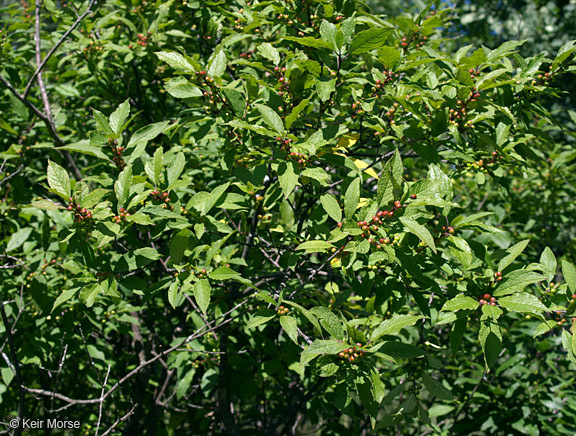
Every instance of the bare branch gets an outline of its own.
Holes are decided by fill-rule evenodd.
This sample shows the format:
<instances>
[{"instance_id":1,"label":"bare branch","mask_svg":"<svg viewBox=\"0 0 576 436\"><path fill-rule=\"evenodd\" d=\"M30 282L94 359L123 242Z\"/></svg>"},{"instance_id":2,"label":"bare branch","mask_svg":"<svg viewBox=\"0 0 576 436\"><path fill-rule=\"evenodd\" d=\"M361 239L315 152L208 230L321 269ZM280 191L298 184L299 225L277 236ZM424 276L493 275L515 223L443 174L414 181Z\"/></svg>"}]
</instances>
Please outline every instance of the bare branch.
<instances>
[{"instance_id":1,"label":"bare branch","mask_svg":"<svg viewBox=\"0 0 576 436\"><path fill-rule=\"evenodd\" d=\"M119 423L122 422L126 421L134 412L134 411L138 404L134 404L130 411L122 417L115 421L115 423L105 432L100 436L107 436L112 433L112 432Z\"/></svg>"},{"instance_id":2,"label":"bare branch","mask_svg":"<svg viewBox=\"0 0 576 436\"><path fill-rule=\"evenodd\" d=\"M58 41L47 54L43 60L39 62L36 70L29 80L22 97L26 98L34 81L36 77L40 75L42 70L48 61L55 52L60 46L68 37L88 14L92 12L91 9L94 4L96 0L91 0L85 12L77 18L70 28L66 31ZM37 10L39 7L39 3L41 3L41 0L37 0Z\"/></svg>"}]
</instances>

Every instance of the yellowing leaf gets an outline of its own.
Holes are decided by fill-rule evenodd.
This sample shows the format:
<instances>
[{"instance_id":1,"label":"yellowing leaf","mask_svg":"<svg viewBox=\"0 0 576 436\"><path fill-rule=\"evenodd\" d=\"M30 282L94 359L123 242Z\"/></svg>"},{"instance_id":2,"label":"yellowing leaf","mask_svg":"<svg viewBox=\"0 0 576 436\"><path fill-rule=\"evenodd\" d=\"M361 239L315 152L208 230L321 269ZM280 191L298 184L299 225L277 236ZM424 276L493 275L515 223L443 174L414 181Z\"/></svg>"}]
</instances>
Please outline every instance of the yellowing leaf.
<instances>
[{"instance_id":1,"label":"yellowing leaf","mask_svg":"<svg viewBox=\"0 0 576 436\"><path fill-rule=\"evenodd\" d=\"M339 141L338 142L338 147L348 148L352 146L356 143L359 138L359 134L352 134L352 135L340 137Z\"/></svg>"},{"instance_id":2,"label":"yellowing leaf","mask_svg":"<svg viewBox=\"0 0 576 436\"><path fill-rule=\"evenodd\" d=\"M359 159L354 159L353 161L357 168L361 169L362 170L372 177L378 179L378 175L377 174L373 168L368 168L369 164Z\"/></svg>"}]
</instances>

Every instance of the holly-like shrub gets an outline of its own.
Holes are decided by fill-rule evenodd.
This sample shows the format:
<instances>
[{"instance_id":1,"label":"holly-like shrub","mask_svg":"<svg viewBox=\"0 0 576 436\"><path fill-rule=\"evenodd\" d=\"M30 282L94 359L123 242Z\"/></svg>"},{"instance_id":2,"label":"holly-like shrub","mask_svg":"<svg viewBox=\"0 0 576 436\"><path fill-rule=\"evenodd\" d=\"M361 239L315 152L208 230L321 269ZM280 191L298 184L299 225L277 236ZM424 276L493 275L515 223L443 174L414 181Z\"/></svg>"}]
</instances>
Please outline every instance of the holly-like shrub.
<instances>
[{"instance_id":1,"label":"holly-like shrub","mask_svg":"<svg viewBox=\"0 0 576 436\"><path fill-rule=\"evenodd\" d=\"M450 29L455 16L439 2L394 16L375 14L361 1L135 2L115 1L10 6L3 15L0 126L4 131L1 176L0 276L2 328L0 407L4 418L78 420L82 426L69 434L369 434L575 434L576 401L573 389L576 342L573 332L576 290L574 261L574 112L550 113L551 102L562 102L560 85L573 77L576 42L567 42L556 52L524 58L519 52L527 41L508 41L498 47L460 46Z\"/></svg>"}]
</instances>

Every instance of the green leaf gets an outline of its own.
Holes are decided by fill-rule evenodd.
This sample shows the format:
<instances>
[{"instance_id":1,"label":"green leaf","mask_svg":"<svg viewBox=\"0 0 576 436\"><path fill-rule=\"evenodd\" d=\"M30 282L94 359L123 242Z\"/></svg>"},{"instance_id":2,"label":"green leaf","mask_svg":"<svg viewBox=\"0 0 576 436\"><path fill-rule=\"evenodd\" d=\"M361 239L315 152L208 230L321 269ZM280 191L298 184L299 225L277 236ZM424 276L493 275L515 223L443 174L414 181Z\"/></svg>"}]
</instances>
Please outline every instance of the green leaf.
<instances>
[{"instance_id":1,"label":"green leaf","mask_svg":"<svg viewBox=\"0 0 576 436\"><path fill-rule=\"evenodd\" d=\"M349 51L352 54L361 54L383 46L392 31L392 28L372 28L358 33L353 39L350 46Z\"/></svg>"},{"instance_id":2,"label":"green leaf","mask_svg":"<svg viewBox=\"0 0 576 436\"><path fill-rule=\"evenodd\" d=\"M334 221L338 222L342 222L342 212L337 200L332 194L326 194L320 197L320 201L323 207L326 212Z\"/></svg>"},{"instance_id":3,"label":"green leaf","mask_svg":"<svg viewBox=\"0 0 576 436\"><path fill-rule=\"evenodd\" d=\"M264 324L276 317L276 312L272 310L268 309L261 309L254 313L248 321L246 325L247 329L252 329L262 324Z\"/></svg>"},{"instance_id":4,"label":"green leaf","mask_svg":"<svg viewBox=\"0 0 576 436\"><path fill-rule=\"evenodd\" d=\"M489 370L493 367L497 360L502 349L502 335L499 326L495 323L491 322L481 324L479 333L479 338L484 354L486 369Z\"/></svg>"},{"instance_id":5,"label":"green leaf","mask_svg":"<svg viewBox=\"0 0 576 436\"><path fill-rule=\"evenodd\" d=\"M153 180L155 185L159 184L160 182L160 175L162 174L163 166L163 151L162 147L158 147L155 152L154 154L153 161L153 176L154 174Z\"/></svg>"},{"instance_id":6,"label":"green leaf","mask_svg":"<svg viewBox=\"0 0 576 436\"><path fill-rule=\"evenodd\" d=\"M225 100L230 104L235 115L242 117L244 113L246 102L245 98L242 93L234 89L222 88L222 92L225 96Z\"/></svg>"},{"instance_id":7,"label":"green leaf","mask_svg":"<svg viewBox=\"0 0 576 436\"><path fill-rule=\"evenodd\" d=\"M227 64L227 59L225 54L223 50L219 49L209 58L208 64L207 75L210 77L221 77L226 70Z\"/></svg>"},{"instance_id":8,"label":"green leaf","mask_svg":"<svg viewBox=\"0 0 576 436\"><path fill-rule=\"evenodd\" d=\"M118 208L124 207L126 204L130 194L130 190L132 183L132 166L127 166L120 174L117 181L115 182L114 187L115 194L118 202Z\"/></svg>"},{"instance_id":9,"label":"green leaf","mask_svg":"<svg viewBox=\"0 0 576 436\"><path fill-rule=\"evenodd\" d=\"M500 260L498 267L498 271L502 271L514 261L523 251L531 240L527 239L518 243L511 247L507 251L508 255L507 255Z\"/></svg>"},{"instance_id":10,"label":"green leaf","mask_svg":"<svg viewBox=\"0 0 576 436\"><path fill-rule=\"evenodd\" d=\"M564 278L572 294L576 293L576 268L570 263L563 259L562 264L562 273Z\"/></svg>"},{"instance_id":11,"label":"green leaf","mask_svg":"<svg viewBox=\"0 0 576 436\"><path fill-rule=\"evenodd\" d=\"M555 320L548 320L544 322L543 322L536 327L533 334L533 338L535 338L549 331L553 328L557 326L557 321Z\"/></svg>"},{"instance_id":12,"label":"green leaf","mask_svg":"<svg viewBox=\"0 0 576 436\"><path fill-rule=\"evenodd\" d=\"M10 252L23 245L34 229L30 227L25 227L27 228L22 228L12 234L8 243L6 247L6 252Z\"/></svg>"},{"instance_id":13,"label":"green leaf","mask_svg":"<svg viewBox=\"0 0 576 436\"><path fill-rule=\"evenodd\" d=\"M309 100L307 99L303 99L298 105L293 108L290 114L285 119L285 124L287 129L289 129L292 125L298 118L299 114L305 109L309 107Z\"/></svg>"},{"instance_id":14,"label":"green leaf","mask_svg":"<svg viewBox=\"0 0 576 436\"><path fill-rule=\"evenodd\" d=\"M374 400L377 404L381 403L385 395L385 387L377 371L373 369L370 373L371 387L371 392Z\"/></svg>"},{"instance_id":15,"label":"green leaf","mask_svg":"<svg viewBox=\"0 0 576 436\"><path fill-rule=\"evenodd\" d=\"M47 178L49 186L59 195L64 199L68 201L71 196L71 190L70 181L67 171L59 165L49 160L48 168L47 173Z\"/></svg>"},{"instance_id":16,"label":"green leaf","mask_svg":"<svg viewBox=\"0 0 576 436\"><path fill-rule=\"evenodd\" d=\"M136 132L132 136L127 145L127 149L133 145L144 142L147 142L155 138L159 135L168 127L169 123L168 121L162 121L164 122L155 123L147 126L140 129Z\"/></svg>"},{"instance_id":17,"label":"green leaf","mask_svg":"<svg viewBox=\"0 0 576 436\"><path fill-rule=\"evenodd\" d=\"M296 247L296 250L304 250L308 253L322 252L333 247L333 245L329 242L317 240L307 241L300 244Z\"/></svg>"},{"instance_id":18,"label":"green leaf","mask_svg":"<svg viewBox=\"0 0 576 436\"><path fill-rule=\"evenodd\" d=\"M396 314L389 319L383 321L380 325L376 327L372 333L370 340L373 342L385 335L395 335L399 333L403 328L414 325L414 324L424 317L421 316L407 315Z\"/></svg>"},{"instance_id":19,"label":"green leaf","mask_svg":"<svg viewBox=\"0 0 576 436\"><path fill-rule=\"evenodd\" d=\"M430 393L438 398L448 401L453 400L453 396L451 392L440 382L430 376L425 372L420 373L422 377L422 381L426 388Z\"/></svg>"},{"instance_id":20,"label":"green leaf","mask_svg":"<svg viewBox=\"0 0 576 436\"><path fill-rule=\"evenodd\" d=\"M110 127L114 133L119 134L124 123L128 116L130 112L130 107L129 98L119 105L119 106L109 117L109 123Z\"/></svg>"},{"instance_id":21,"label":"green leaf","mask_svg":"<svg viewBox=\"0 0 576 436\"><path fill-rule=\"evenodd\" d=\"M527 313L535 313L537 314L548 310L546 306L534 295L521 292L516 294L497 299L500 306L512 311Z\"/></svg>"},{"instance_id":22,"label":"green leaf","mask_svg":"<svg viewBox=\"0 0 576 436\"><path fill-rule=\"evenodd\" d=\"M383 207L401 196L402 192L402 186L403 166L400 154L398 150L396 150L391 158L385 165L378 182L377 193L377 202L379 207Z\"/></svg>"},{"instance_id":23,"label":"green leaf","mask_svg":"<svg viewBox=\"0 0 576 436\"><path fill-rule=\"evenodd\" d=\"M305 365L315 358L322 354L328 354L333 355L337 354L347 348L349 346L347 344L341 341L335 340L323 340L317 339L311 344L301 353L300 364Z\"/></svg>"},{"instance_id":24,"label":"green leaf","mask_svg":"<svg viewBox=\"0 0 576 436\"><path fill-rule=\"evenodd\" d=\"M185 166L185 158L184 153L178 153L174 158L171 163L168 167L167 172L168 184L168 188L172 187L175 182L177 181L183 170Z\"/></svg>"},{"instance_id":25,"label":"green leaf","mask_svg":"<svg viewBox=\"0 0 576 436\"><path fill-rule=\"evenodd\" d=\"M279 163L278 172L279 182L285 198L289 196L297 185L299 185L298 179L299 177L296 171L296 164L291 161Z\"/></svg>"},{"instance_id":26,"label":"green leaf","mask_svg":"<svg viewBox=\"0 0 576 436\"><path fill-rule=\"evenodd\" d=\"M185 251L188 247L189 240L192 234L188 229L184 229L175 235L170 243L170 256L173 263L177 265L181 262Z\"/></svg>"},{"instance_id":27,"label":"green leaf","mask_svg":"<svg viewBox=\"0 0 576 436\"><path fill-rule=\"evenodd\" d=\"M297 322L295 318L290 316L280 316L280 323L282 327L286 332L292 341L298 346L298 341Z\"/></svg>"},{"instance_id":28,"label":"green leaf","mask_svg":"<svg viewBox=\"0 0 576 436\"><path fill-rule=\"evenodd\" d=\"M111 135L114 133L113 132L105 115L101 112L95 109L93 109L93 115L97 125L99 131L100 131L106 135Z\"/></svg>"},{"instance_id":29,"label":"green leaf","mask_svg":"<svg viewBox=\"0 0 576 436\"><path fill-rule=\"evenodd\" d=\"M497 286L493 296L501 296L521 292L527 286L542 281L546 278L542 275L533 271L523 270L516 270L506 275L504 280Z\"/></svg>"},{"instance_id":30,"label":"green leaf","mask_svg":"<svg viewBox=\"0 0 576 436\"><path fill-rule=\"evenodd\" d=\"M175 309L181 305L183 301L183 296L178 282L173 282L170 286L167 295L168 301L174 310Z\"/></svg>"},{"instance_id":31,"label":"green leaf","mask_svg":"<svg viewBox=\"0 0 576 436\"><path fill-rule=\"evenodd\" d=\"M80 297L85 303L87 307L92 307L95 301L97 296L101 293L101 288L99 284L95 283L83 288L80 293Z\"/></svg>"},{"instance_id":32,"label":"green leaf","mask_svg":"<svg viewBox=\"0 0 576 436\"><path fill-rule=\"evenodd\" d=\"M12 134L14 135L18 135L18 132L15 131L8 122L7 123L4 119L0 118L0 128L7 131Z\"/></svg>"},{"instance_id":33,"label":"green leaf","mask_svg":"<svg viewBox=\"0 0 576 436\"><path fill-rule=\"evenodd\" d=\"M220 267L209 273L209 277L214 280L222 281L230 279L234 279L239 277L241 276L239 272L235 271L230 268L226 267Z\"/></svg>"},{"instance_id":34,"label":"green leaf","mask_svg":"<svg viewBox=\"0 0 576 436\"><path fill-rule=\"evenodd\" d=\"M280 57L277 49L274 47L269 43L264 43L260 45L259 45L257 49L258 52L265 58L271 61L277 66L280 64Z\"/></svg>"},{"instance_id":35,"label":"green leaf","mask_svg":"<svg viewBox=\"0 0 576 436\"><path fill-rule=\"evenodd\" d=\"M321 101L325 102L329 100L333 92L335 92L335 87L336 79L330 79L325 77L321 77L316 79L316 87L317 93Z\"/></svg>"},{"instance_id":36,"label":"green leaf","mask_svg":"<svg viewBox=\"0 0 576 436\"><path fill-rule=\"evenodd\" d=\"M345 330L343 325L338 316L329 309L325 307L319 306L311 309L310 312L319 318L321 326L335 339L344 340Z\"/></svg>"},{"instance_id":37,"label":"green leaf","mask_svg":"<svg viewBox=\"0 0 576 436\"><path fill-rule=\"evenodd\" d=\"M211 287L207 279L201 279L195 283L193 291L196 302L203 313L206 314L207 309L210 302L211 296Z\"/></svg>"},{"instance_id":38,"label":"green leaf","mask_svg":"<svg viewBox=\"0 0 576 436\"><path fill-rule=\"evenodd\" d=\"M185 375L178 380L176 387L176 395L177 401L184 397L189 390L191 384L194 376L196 372L196 368L192 367Z\"/></svg>"},{"instance_id":39,"label":"green leaf","mask_svg":"<svg viewBox=\"0 0 576 436\"><path fill-rule=\"evenodd\" d=\"M57 147L58 150L63 150L80 153L100 158L101 159L109 161L110 160L106 154L99 147L87 144L88 141L79 141L79 142L63 146Z\"/></svg>"},{"instance_id":40,"label":"green leaf","mask_svg":"<svg viewBox=\"0 0 576 436\"><path fill-rule=\"evenodd\" d=\"M185 56L175 52L163 51L158 51L160 52L155 52L156 56L162 61L166 63L175 69L187 72L195 72L194 66L187 60Z\"/></svg>"},{"instance_id":41,"label":"green leaf","mask_svg":"<svg viewBox=\"0 0 576 436\"><path fill-rule=\"evenodd\" d=\"M302 171L301 174L302 177L307 177L315 180L319 182L323 186L327 186L330 179L330 176L324 169L315 167L317 168L307 168Z\"/></svg>"},{"instance_id":42,"label":"green leaf","mask_svg":"<svg viewBox=\"0 0 576 436\"><path fill-rule=\"evenodd\" d=\"M57 308L67 301L74 297L78 292L81 289L77 287L76 288L72 288L64 291L58 296L54 302L50 313L51 313Z\"/></svg>"},{"instance_id":43,"label":"green leaf","mask_svg":"<svg viewBox=\"0 0 576 436\"><path fill-rule=\"evenodd\" d=\"M271 128L275 131L279 133L283 133L285 131L282 119L276 112L269 107L261 104L255 104L256 107L262 116L262 120Z\"/></svg>"},{"instance_id":44,"label":"green leaf","mask_svg":"<svg viewBox=\"0 0 576 436\"><path fill-rule=\"evenodd\" d=\"M345 194L344 201L344 208L346 218L351 218L354 214L359 204L360 194L361 178L355 178L350 184L347 189Z\"/></svg>"},{"instance_id":45,"label":"green leaf","mask_svg":"<svg viewBox=\"0 0 576 436\"><path fill-rule=\"evenodd\" d=\"M189 82L189 80L185 77L177 77L169 80L164 84L164 88L168 93L174 97L179 99L188 98L200 97L203 95L201 89L195 85Z\"/></svg>"},{"instance_id":46,"label":"green leaf","mask_svg":"<svg viewBox=\"0 0 576 436\"><path fill-rule=\"evenodd\" d=\"M400 220L404 226L408 229L409 232L415 235L429 247L430 247L435 254L437 251L433 237L429 230L424 226L418 223L412 219L407 217L400 217Z\"/></svg>"},{"instance_id":47,"label":"green leaf","mask_svg":"<svg viewBox=\"0 0 576 436\"><path fill-rule=\"evenodd\" d=\"M506 56L511 53L517 48L522 45L526 42L526 40L518 41L511 40L513 41L507 41L497 48L489 53L487 57L487 62L493 62L498 60Z\"/></svg>"},{"instance_id":48,"label":"green leaf","mask_svg":"<svg viewBox=\"0 0 576 436\"><path fill-rule=\"evenodd\" d=\"M479 305L478 301L470 297L463 294L459 294L459 295L452 299L446 302L443 306L441 310L444 311L449 311L456 312L460 310L475 310Z\"/></svg>"},{"instance_id":49,"label":"green leaf","mask_svg":"<svg viewBox=\"0 0 576 436\"><path fill-rule=\"evenodd\" d=\"M393 358L398 359L409 359L416 358L422 356L426 354L423 350L413 345L407 344L401 342L391 341L392 342L387 342L381 347L380 347L379 351Z\"/></svg>"},{"instance_id":50,"label":"green leaf","mask_svg":"<svg viewBox=\"0 0 576 436\"><path fill-rule=\"evenodd\" d=\"M378 57L386 69L393 69L399 61L401 57L400 51L394 47L384 46L378 50Z\"/></svg>"},{"instance_id":51,"label":"green leaf","mask_svg":"<svg viewBox=\"0 0 576 436\"><path fill-rule=\"evenodd\" d=\"M322 40L329 44L330 48L336 51L340 48L336 40L336 34L337 30L335 25L323 19L320 26L320 33Z\"/></svg>"},{"instance_id":52,"label":"green leaf","mask_svg":"<svg viewBox=\"0 0 576 436\"><path fill-rule=\"evenodd\" d=\"M301 45L309 47L330 49L332 48L332 44L316 38L310 37L284 37L283 39L296 42Z\"/></svg>"}]
</instances>

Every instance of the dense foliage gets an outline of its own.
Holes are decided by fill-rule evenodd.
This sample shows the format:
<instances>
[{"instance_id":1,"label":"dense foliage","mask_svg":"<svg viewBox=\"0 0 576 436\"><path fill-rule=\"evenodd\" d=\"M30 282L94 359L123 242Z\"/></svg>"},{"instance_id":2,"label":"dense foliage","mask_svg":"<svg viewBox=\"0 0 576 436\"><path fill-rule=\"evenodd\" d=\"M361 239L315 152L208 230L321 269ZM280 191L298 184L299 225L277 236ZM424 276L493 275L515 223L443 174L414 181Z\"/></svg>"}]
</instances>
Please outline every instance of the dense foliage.
<instances>
[{"instance_id":1,"label":"dense foliage","mask_svg":"<svg viewBox=\"0 0 576 436\"><path fill-rule=\"evenodd\" d=\"M0 410L3 423L15 418L77 420L82 426L68 434L426 434L575 434L576 286L574 223L576 113L561 89L569 89L576 66L576 42L565 39L522 53L529 41L511 39L507 12L484 13L468 1L455 10L443 8L444 2L410 7L337 0L250 1L38 1L34 4L3 2L0 32L0 317ZM501 33L465 31L466 25L486 18Z\"/></svg>"}]
</instances>

